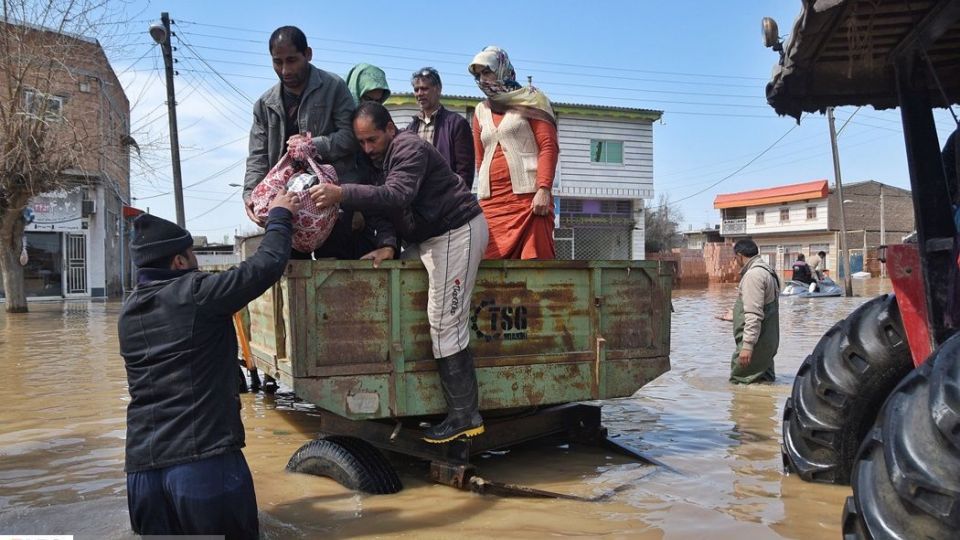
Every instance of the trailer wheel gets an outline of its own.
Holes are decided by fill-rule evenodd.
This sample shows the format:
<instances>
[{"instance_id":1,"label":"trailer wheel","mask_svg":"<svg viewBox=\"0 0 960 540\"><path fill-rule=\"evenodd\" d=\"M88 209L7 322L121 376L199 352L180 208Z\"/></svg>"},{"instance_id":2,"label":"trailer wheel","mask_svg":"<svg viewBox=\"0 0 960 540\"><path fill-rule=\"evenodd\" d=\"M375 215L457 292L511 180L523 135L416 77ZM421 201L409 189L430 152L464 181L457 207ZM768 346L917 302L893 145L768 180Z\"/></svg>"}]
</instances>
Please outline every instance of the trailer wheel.
<instances>
[{"instance_id":1,"label":"trailer wheel","mask_svg":"<svg viewBox=\"0 0 960 540\"><path fill-rule=\"evenodd\" d=\"M893 388L914 367L894 295L882 295L865 303L826 332L798 370L790 398L786 402L782 425L783 441L782 450L785 467L807 481L836 484L848 484L858 448L875 420L876 413Z\"/></svg>"},{"instance_id":2,"label":"trailer wheel","mask_svg":"<svg viewBox=\"0 0 960 540\"><path fill-rule=\"evenodd\" d=\"M390 494L398 492L403 488L397 473L383 455L373 446L359 438L344 436L328 436L308 442L295 452L286 466L287 471L317 475L331 478L349 489L372 494Z\"/></svg>"},{"instance_id":3,"label":"trailer wheel","mask_svg":"<svg viewBox=\"0 0 960 540\"><path fill-rule=\"evenodd\" d=\"M921 367L911 374L896 388L887 401L869 438L862 446L853 473L853 506L848 502L843 524L844 538L955 539L960 523L960 334L945 342Z\"/></svg>"}]
</instances>

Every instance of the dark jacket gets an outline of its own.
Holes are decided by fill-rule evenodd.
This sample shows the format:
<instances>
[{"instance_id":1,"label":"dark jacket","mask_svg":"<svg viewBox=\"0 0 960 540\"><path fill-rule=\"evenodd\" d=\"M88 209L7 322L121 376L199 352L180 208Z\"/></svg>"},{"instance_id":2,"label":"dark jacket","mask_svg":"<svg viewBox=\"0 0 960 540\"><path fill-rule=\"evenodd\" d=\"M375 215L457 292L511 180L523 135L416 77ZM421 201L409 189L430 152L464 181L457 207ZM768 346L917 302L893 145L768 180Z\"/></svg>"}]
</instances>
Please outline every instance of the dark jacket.
<instances>
[{"instance_id":1,"label":"dark jacket","mask_svg":"<svg viewBox=\"0 0 960 540\"><path fill-rule=\"evenodd\" d=\"M390 220L405 242L418 243L462 226L482 212L476 199L435 148L412 131L400 131L387 148L383 163L377 171L376 185L349 184L343 186L343 203L357 209L376 211ZM379 245L387 245L386 241L378 231Z\"/></svg>"},{"instance_id":2,"label":"dark jacket","mask_svg":"<svg viewBox=\"0 0 960 540\"><path fill-rule=\"evenodd\" d=\"M441 155L445 158L452 170L464 180L468 189L472 189L476 167L472 130L468 121L458 114L447 110L441 105L436 114L435 120L436 124L432 142ZM406 129L417 133L423 120L416 115Z\"/></svg>"},{"instance_id":3,"label":"dark jacket","mask_svg":"<svg viewBox=\"0 0 960 540\"><path fill-rule=\"evenodd\" d=\"M240 416L237 344L232 315L273 285L282 275L291 249L292 215L286 209L276 208L270 212L264 238L256 254L235 268L219 273L146 269L138 270L138 285L124 304L118 323L120 348L125 364L131 401L128 405L125 470L130 473L195 461L244 447L244 430Z\"/></svg>"},{"instance_id":4,"label":"dark jacket","mask_svg":"<svg viewBox=\"0 0 960 540\"><path fill-rule=\"evenodd\" d=\"M337 76L326 72L311 65L309 81L302 95L298 116L300 132L310 132L321 162L335 165L341 183L354 181L356 173L354 155L359 149L352 130L351 117L355 109L354 101L344 81ZM243 200L248 200L253 190L279 160L285 149L285 117L282 96L282 83L277 83L257 100L253 109L253 122L249 137L249 150L244 181Z\"/></svg>"},{"instance_id":5,"label":"dark jacket","mask_svg":"<svg viewBox=\"0 0 960 540\"><path fill-rule=\"evenodd\" d=\"M792 280L807 284L811 284L814 280L810 266L804 261L796 260L792 266Z\"/></svg>"}]
</instances>

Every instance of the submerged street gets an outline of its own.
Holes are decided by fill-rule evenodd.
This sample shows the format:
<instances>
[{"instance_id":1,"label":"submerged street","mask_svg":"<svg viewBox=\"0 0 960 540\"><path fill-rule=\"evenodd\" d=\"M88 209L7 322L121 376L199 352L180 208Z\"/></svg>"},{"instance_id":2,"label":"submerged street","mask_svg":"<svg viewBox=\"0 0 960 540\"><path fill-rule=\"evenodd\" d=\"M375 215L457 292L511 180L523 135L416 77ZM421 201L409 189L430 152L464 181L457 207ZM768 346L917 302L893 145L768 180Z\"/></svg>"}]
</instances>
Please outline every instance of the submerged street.
<instances>
[{"instance_id":1,"label":"submerged street","mask_svg":"<svg viewBox=\"0 0 960 540\"><path fill-rule=\"evenodd\" d=\"M733 304L733 285L673 291L671 370L630 398L603 402L604 423L619 440L674 468L675 472L640 464L595 448L546 444L492 454L476 461L481 477L586 497L616 491L602 502L504 498L477 495L428 482L426 466L409 460L397 462L405 490L390 496L358 496L328 479L283 472L287 461L298 447L317 435L318 411L287 393L241 395L248 444L244 451L254 476L263 538L368 537L463 537L538 538L549 536L640 538L815 538L839 536L842 504L850 488L809 484L783 474L779 447L782 411L797 368L829 326L889 286L877 278L855 284L856 298L781 299L781 340L775 385L736 386L726 382L733 345L730 323L715 319ZM27 315L0 314L0 404L0 534L71 534L78 538L132 538L127 514L123 462L127 392L123 362L118 352L116 324L120 303L78 302L33 303Z\"/></svg>"}]
</instances>

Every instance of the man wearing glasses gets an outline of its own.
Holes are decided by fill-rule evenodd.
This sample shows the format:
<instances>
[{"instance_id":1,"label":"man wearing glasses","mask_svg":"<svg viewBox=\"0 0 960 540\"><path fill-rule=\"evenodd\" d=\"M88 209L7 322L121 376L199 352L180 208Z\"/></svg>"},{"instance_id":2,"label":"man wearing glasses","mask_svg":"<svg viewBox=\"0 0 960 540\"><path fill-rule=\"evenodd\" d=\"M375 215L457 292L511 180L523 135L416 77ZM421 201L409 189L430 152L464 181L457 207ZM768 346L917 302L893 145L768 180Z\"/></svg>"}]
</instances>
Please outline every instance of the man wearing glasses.
<instances>
[{"instance_id":1,"label":"man wearing glasses","mask_svg":"<svg viewBox=\"0 0 960 540\"><path fill-rule=\"evenodd\" d=\"M468 188L472 189L475 170L475 159L471 128L468 122L459 114L448 110L441 105L442 82L438 71L431 67L425 67L413 73L411 80L414 95L421 109L420 113L413 120L407 129L416 133L423 139L432 144L446 160L452 169L465 183Z\"/></svg>"}]
</instances>

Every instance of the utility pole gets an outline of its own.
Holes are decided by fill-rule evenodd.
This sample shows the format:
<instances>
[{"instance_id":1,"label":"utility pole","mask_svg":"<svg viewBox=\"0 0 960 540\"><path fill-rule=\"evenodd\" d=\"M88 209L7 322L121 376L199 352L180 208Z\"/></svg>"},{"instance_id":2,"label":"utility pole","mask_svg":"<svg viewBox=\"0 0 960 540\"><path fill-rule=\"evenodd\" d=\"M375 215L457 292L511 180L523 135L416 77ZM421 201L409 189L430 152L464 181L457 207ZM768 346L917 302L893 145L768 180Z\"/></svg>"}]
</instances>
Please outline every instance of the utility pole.
<instances>
[{"instance_id":1,"label":"utility pole","mask_svg":"<svg viewBox=\"0 0 960 540\"><path fill-rule=\"evenodd\" d=\"M840 257L845 273L845 296L849 297L853 297L852 281L849 252L846 247L846 227L841 175L835 123L833 111L833 107L828 107L827 111L828 123L829 125L837 192L839 204L840 220L841 232L839 245Z\"/></svg>"},{"instance_id":2,"label":"utility pole","mask_svg":"<svg viewBox=\"0 0 960 540\"><path fill-rule=\"evenodd\" d=\"M173 59L171 41L170 19L168 12L162 12L160 24L154 23L150 28L150 35L161 47L165 66L169 129L176 214L176 221L179 226L185 227L182 183L175 97Z\"/></svg>"},{"instance_id":3,"label":"utility pole","mask_svg":"<svg viewBox=\"0 0 960 540\"><path fill-rule=\"evenodd\" d=\"M885 236L884 207L884 198L883 185L881 182L880 187L880 241L879 245L886 245ZM880 270L881 278L886 278L886 265L881 263Z\"/></svg>"}]
</instances>

